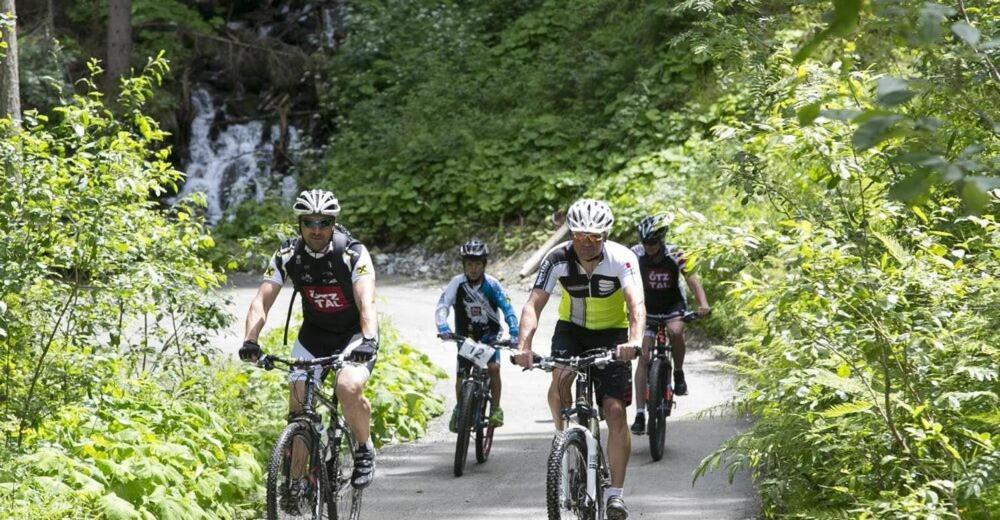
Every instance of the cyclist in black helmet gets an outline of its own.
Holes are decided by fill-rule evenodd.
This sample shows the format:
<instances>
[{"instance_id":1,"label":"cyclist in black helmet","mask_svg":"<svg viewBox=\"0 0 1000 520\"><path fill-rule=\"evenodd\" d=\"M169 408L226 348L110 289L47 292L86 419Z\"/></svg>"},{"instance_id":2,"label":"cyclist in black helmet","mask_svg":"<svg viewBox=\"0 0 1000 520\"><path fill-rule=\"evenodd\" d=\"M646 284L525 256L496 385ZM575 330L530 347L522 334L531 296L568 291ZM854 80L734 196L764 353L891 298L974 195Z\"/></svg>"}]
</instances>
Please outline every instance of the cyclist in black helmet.
<instances>
[{"instance_id":1,"label":"cyclist in black helmet","mask_svg":"<svg viewBox=\"0 0 1000 520\"><path fill-rule=\"evenodd\" d=\"M449 339L454 335L448 324L449 311L453 306L455 311L455 328L460 334L478 341L489 342L495 340L501 330L499 311L503 312L512 340L516 343L519 331L517 318L508 295L497 279L485 273L488 257L488 248L482 241L474 239L461 246L459 251L462 261L464 273L454 277L443 291L438 302L435 315L439 338ZM487 365L490 375L490 389L493 399L489 421L495 428L503 425L503 411L500 407L501 382L498 350ZM473 364L467 360L458 356L456 387L456 398L458 398L463 377ZM453 433L457 432L457 404L449 421L449 428Z\"/></svg>"},{"instance_id":2,"label":"cyclist in black helmet","mask_svg":"<svg viewBox=\"0 0 1000 520\"><path fill-rule=\"evenodd\" d=\"M675 246L665 243L665 236L673 219L669 214L662 213L645 217L637 226L640 243L632 248L639 260L640 272L644 288L647 318L668 319L667 330L673 353L674 367L674 391L676 395L686 395L688 390L683 370L683 363L685 355L684 323L681 319L686 311L685 293L680 281L681 276L695 296L698 306L698 314L703 316L711 312L704 290L697 276L687 271L686 259L681 251ZM635 374L636 418L630 430L635 434L645 434L645 391L650 349L656 333L655 329L647 327L643 342L643 352L638 360Z\"/></svg>"},{"instance_id":3,"label":"cyclist in black helmet","mask_svg":"<svg viewBox=\"0 0 1000 520\"><path fill-rule=\"evenodd\" d=\"M371 406L362 393L374 367L378 349L378 326L375 302L375 281L373 265L368 250L335 221L342 210L339 202L330 191L316 189L302 192L292 207L298 218L299 237L286 241L273 256L247 315L245 340L238 354L243 361L254 362L264 354L256 341L283 284L289 280L302 296L303 323L292 351L292 357L310 359L347 352L355 364L347 365L338 373L335 392L343 409L344 417L358 441L352 485L357 488L367 487L373 479L375 454L370 437ZM289 403L291 412L301 411L305 385L305 370L295 370L290 375L291 393Z\"/></svg>"}]
</instances>

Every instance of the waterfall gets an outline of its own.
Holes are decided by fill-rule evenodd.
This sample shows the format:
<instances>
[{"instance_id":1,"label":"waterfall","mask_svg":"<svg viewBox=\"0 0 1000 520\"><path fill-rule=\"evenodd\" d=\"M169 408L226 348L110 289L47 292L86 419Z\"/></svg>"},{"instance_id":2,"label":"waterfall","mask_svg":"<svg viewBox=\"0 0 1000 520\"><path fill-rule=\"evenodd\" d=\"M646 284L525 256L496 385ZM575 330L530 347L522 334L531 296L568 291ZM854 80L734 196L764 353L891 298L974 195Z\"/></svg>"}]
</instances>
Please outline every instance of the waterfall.
<instances>
[{"instance_id":1,"label":"waterfall","mask_svg":"<svg viewBox=\"0 0 1000 520\"><path fill-rule=\"evenodd\" d=\"M189 149L189 161L186 167L186 181L177 198L182 198L195 192L204 193L207 199L206 220L211 225L217 224L224 215L226 209L251 198L261 202L270 190L284 198L295 192L295 180L290 175L280 179L273 179L271 173L275 148L281 137L278 125L271 125L269 135L265 137L265 126L263 121L253 121L225 126L213 134L212 128L218 116L225 117L225 109L217 109L209 92L204 89L198 89L193 92L191 101L194 112ZM298 136L295 127L289 127L287 150L294 150L298 144Z\"/></svg>"}]
</instances>

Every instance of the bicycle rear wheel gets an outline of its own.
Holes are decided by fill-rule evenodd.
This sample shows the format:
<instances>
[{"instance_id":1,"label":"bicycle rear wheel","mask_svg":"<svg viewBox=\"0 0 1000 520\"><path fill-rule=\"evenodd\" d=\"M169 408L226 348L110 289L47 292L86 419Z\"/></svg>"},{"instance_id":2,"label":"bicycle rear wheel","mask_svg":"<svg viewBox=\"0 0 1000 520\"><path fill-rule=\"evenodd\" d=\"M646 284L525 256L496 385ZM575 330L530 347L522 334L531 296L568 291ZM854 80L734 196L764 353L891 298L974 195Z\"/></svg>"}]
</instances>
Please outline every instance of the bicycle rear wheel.
<instances>
[{"instance_id":1,"label":"bicycle rear wheel","mask_svg":"<svg viewBox=\"0 0 1000 520\"><path fill-rule=\"evenodd\" d=\"M475 382L469 381L463 382L461 395L459 403L459 414L457 422L458 437L457 437L453 471L456 477L462 476L467 456L471 430L475 426L476 396Z\"/></svg>"},{"instance_id":2,"label":"bicycle rear wheel","mask_svg":"<svg viewBox=\"0 0 1000 520\"><path fill-rule=\"evenodd\" d=\"M266 516L268 520L291 519L314 519L331 518L335 513L330 484L319 454L319 442L311 425L304 421L295 421L287 425L280 436L274 448L269 462L266 486Z\"/></svg>"},{"instance_id":3,"label":"bicycle rear wheel","mask_svg":"<svg viewBox=\"0 0 1000 520\"><path fill-rule=\"evenodd\" d=\"M665 437L665 422L669 407L672 403L668 400L670 377L670 364L663 359L657 358L651 360L649 375L650 394L648 401L649 414L647 427L647 431L651 455L654 461L658 461L662 459L664 453Z\"/></svg>"},{"instance_id":4,"label":"bicycle rear wheel","mask_svg":"<svg viewBox=\"0 0 1000 520\"><path fill-rule=\"evenodd\" d=\"M489 422L489 413L490 401L489 396L485 396L481 401L476 428L476 439L475 443L476 451L476 459L478 463L483 463L487 461L491 450L494 432L494 428Z\"/></svg>"},{"instance_id":5,"label":"bicycle rear wheel","mask_svg":"<svg viewBox=\"0 0 1000 520\"><path fill-rule=\"evenodd\" d=\"M578 429L570 429L557 434L547 463L546 497L548 520L560 520L569 519L592 520L596 518L597 504L587 494L587 445L584 433Z\"/></svg>"},{"instance_id":6,"label":"bicycle rear wheel","mask_svg":"<svg viewBox=\"0 0 1000 520\"><path fill-rule=\"evenodd\" d=\"M331 516L331 520L358 520L360 516L363 490L354 488L351 484L351 479L354 469L354 462L353 455L357 447L357 443L352 432L345 424L340 424L342 435L339 446L331 446L332 456L328 464L332 492L333 510Z\"/></svg>"}]
</instances>

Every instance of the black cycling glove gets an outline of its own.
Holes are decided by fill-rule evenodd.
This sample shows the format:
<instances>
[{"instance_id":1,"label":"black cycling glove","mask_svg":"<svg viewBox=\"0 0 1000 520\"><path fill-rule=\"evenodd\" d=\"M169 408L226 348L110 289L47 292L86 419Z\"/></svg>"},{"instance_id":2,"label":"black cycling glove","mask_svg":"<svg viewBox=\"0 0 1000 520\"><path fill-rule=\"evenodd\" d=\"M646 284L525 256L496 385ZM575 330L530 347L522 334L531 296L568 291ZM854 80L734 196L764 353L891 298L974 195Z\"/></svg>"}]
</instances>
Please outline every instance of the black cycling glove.
<instances>
[{"instance_id":1,"label":"black cycling glove","mask_svg":"<svg viewBox=\"0 0 1000 520\"><path fill-rule=\"evenodd\" d=\"M366 362L374 357L378 349L378 341L374 338L364 338L360 344L351 351L349 358L351 361L360 362Z\"/></svg>"},{"instance_id":2,"label":"black cycling glove","mask_svg":"<svg viewBox=\"0 0 1000 520\"><path fill-rule=\"evenodd\" d=\"M253 340L245 340L238 352L239 358L244 361L251 362L257 361L264 353L257 342Z\"/></svg>"}]
</instances>

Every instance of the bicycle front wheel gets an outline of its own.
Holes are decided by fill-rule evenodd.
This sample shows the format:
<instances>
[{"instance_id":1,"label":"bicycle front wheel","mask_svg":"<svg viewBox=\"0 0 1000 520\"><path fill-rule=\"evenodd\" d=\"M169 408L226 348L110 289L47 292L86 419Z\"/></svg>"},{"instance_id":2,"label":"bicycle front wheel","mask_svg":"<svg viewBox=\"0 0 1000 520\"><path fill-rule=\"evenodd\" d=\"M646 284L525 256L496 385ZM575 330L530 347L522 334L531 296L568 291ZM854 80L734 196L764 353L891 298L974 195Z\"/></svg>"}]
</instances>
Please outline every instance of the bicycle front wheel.
<instances>
[{"instance_id":1,"label":"bicycle front wheel","mask_svg":"<svg viewBox=\"0 0 1000 520\"><path fill-rule=\"evenodd\" d=\"M360 516L363 490L354 488L351 483L351 479L354 469L354 462L353 455L357 447L357 442L352 432L345 425L341 424L342 437L338 446L331 446L332 456L328 463L328 473L331 484L333 504L331 518L333 520L358 520Z\"/></svg>"},{"instance_id":2,"label":"bicycle front wheel","mask_svg":"<svg viewBox=\"0 0 1000 520\"><path fill-rule=\"evenodd\" d=\"M273 449L268 468L266 487L266 515L268 520L301 519L321 519L333 517L333 503L331 499L330 486L319 452L319 442L311 425L303 421L295 421L286 426Z\"/></svg>"},{"instance_id":3,"label":"bicycle front wheel","mask_svg":"<svg viewBox=\"0 0 1000 520\"><path fill-rule=\"evenodd\" d=\"M456 477L462 476L467 456L471 432L475 424L475 415L477 400L475 384L470 381L463 383L461 395L458 405L459 413L457 423L458 438L457 437L453 471Z\"/></svg>"},{"instance_id":4,"label":"bicycle front wheel","mask_svg":"<svg viewBox=\"0 0 1000 520\"><path fill-rule=\"evenodd\" d=\"M668 408L672 404L668 398L670 392L669 388L670 366L664 359L656 358L651 361L649 375L650 393L648 403L649 412L647 431L651 455L654 461L660 461L664 455L666 420Z\"/></svg>"},{"instance_id":5,"label":"bicycle front wheel","mask_svg":"<svg viewBox=\"0 0 1000 520\"><path fill-rule=\"evenodd\" d=\"M570 429L557 434L548 461L546 483L546 496L548 520L560 520L569 519L592 520L596 519L597 503L598 496L592 498L587 495L587 443L583 431L578 429Z\"/></svg>"}]
</instances>

